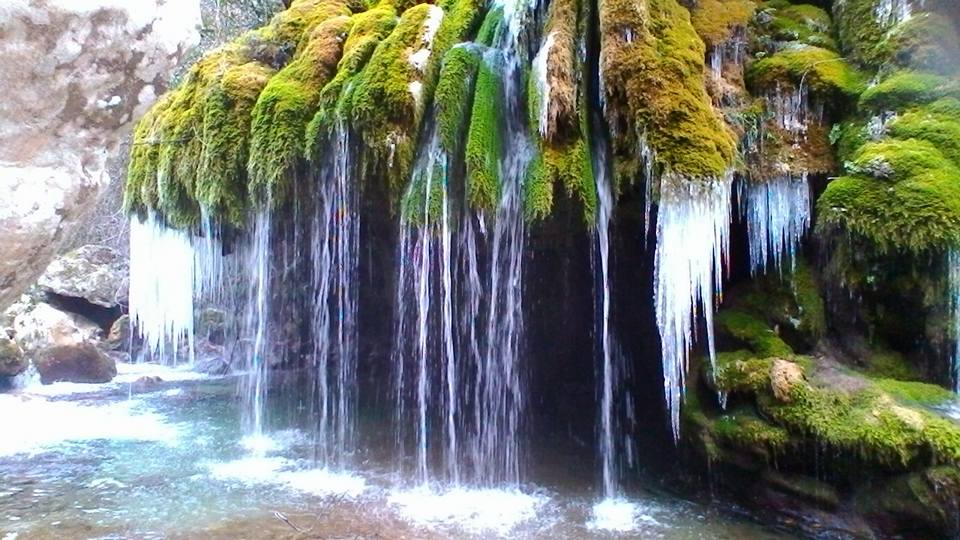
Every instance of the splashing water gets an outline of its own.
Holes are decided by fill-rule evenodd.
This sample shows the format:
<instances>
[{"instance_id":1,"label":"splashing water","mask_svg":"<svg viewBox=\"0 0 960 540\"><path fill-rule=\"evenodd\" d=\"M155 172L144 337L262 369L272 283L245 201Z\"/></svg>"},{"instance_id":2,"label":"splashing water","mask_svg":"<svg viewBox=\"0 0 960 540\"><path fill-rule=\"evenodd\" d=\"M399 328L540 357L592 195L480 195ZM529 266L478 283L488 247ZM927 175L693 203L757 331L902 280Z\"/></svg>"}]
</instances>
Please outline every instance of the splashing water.
<instances>
[{"instance_id":1,"label":"splashing water","mask_svg":"<svg viewBox=\"0 0 960 540\"><path fill-rule=\"evenodd\" d=\"M143 338L146 350L156 358L176 364L185 358L192 363L194 356L194 310L195 254L189 234L179 230L168 228L151 213L141 222L137 216L132 216L130 222L130 267L129 306L131 321L139 335ZM186 352L181 346L186 343Z\"/></svg>"},{"instance_id":2,"label":"splashing water","mask_svg":"<svg viewBox=\"0 0 960 540\"><path fill-rule=\"evenodd\" d=\"M795 264L795 256L803 236L810 227L811 217L811 195L806 173L798 176L788 175L777 177L761 183L749 182L740 183L739 196L740 208L747 223L751 275L758 275L767 271L770 263L782 274L786 261L791 271Z\"/></svg>"},{"instance_id":3,"label":"splashing water","mask_svg":"<svg viewBox=\"0 0 960 540\"><path fill-rule=\"evenodd\" d=\"M696 181L667 173L661 180L655 263L655 310L661 341L665 397L669 412L674 439L679 440L679 414L690 350L694 343L698 312L702 314L706 326L708 351L711 364L715 361L713 325L713 309L721 294L723 273L729 245L730 209L732 174L721 179Z\"/></svg>"},{"instance_id":4,"label":"splashing water","mask_svg":"<svg viewBox=\"0 0 960 540\"><path fill-rule=\"evenodd\" d=\"M531 68L533 77L536 85L536 91L539 97L539 110L537 115L539 131L540 135L546 137L550 120L550 80L548 76L548 62L551 50L555 42L555 33L551 32L545 39L543 44L535 57Z\"/></svg>"}]
</instances>

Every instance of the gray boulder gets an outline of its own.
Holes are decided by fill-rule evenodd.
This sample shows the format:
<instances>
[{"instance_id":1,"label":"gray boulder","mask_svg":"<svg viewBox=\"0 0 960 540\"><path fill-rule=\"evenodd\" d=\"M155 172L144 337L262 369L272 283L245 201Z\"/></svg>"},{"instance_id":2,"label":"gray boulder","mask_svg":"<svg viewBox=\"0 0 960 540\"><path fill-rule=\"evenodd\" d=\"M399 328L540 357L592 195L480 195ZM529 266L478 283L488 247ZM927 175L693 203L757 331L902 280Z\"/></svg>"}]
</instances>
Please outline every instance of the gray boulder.
<instances>
[{"instance_id":1,"label":"gray boulder","mask_svg":"<svg viewBox=\"0 0 960 540\"><path fill-rule=\"evenodd\" d=\"M83 246L57 258L48 267L38 281L39 288L45 292L67 297L79 298L96 305L108 308L114 307L125 301L128 294L128 262L115 250L106 246L89 245Z\"/></svg>"}]
</instances>

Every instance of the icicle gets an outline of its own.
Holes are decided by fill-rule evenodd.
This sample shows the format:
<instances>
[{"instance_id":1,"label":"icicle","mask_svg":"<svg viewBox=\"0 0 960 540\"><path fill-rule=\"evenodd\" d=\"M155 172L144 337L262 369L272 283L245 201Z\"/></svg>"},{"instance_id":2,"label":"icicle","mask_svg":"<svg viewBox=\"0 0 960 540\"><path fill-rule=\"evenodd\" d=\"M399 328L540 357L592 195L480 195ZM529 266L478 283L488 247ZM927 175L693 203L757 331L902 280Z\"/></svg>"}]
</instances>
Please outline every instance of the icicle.
<instances>
[{"instance_id":1,"label":"icicle","mask_svg":"<svg viewBox=\"0 0 960 540\"><path fill-rule=\"evenodd\" d=\"M655 264L655 310L661 341L665 396L675 440L679 439L679 414L690 350L694 343L697 315L701 310L707 330L707 343L711 365L715 362L713 323L713 309L722 289L723 270L729 245L730 203L732 176L710 181L698 181L668 174L661 181Z\"/></svg>"},{"instance_id":2,"label":"icicle","mask_svg":"<svg viewBox=\"0 0 960 540\"><path fill-rule=\"evenodd\" d=\"M147 352L160 360L176 363L182 359L181 343L186 342L186 358L192 363L194 356L194 295L196 276L195 270L196 256L189 235L183 231L167 228L152 213L142 222L134 215L130 222L130 272L129 305L131 319L136 331L143 338Z\"/></svg>"},{"instance_id":3,"label":"icicle","mask_svg":"<svg viewBox=\"0 0 960 540\"><path fill-rule=\"evenodd\" d=\"M541 136L546 137L550 121L549 114L550 110L550 81L548 75L548 62L551 49L555 41L555 33L551 32L546 38L542 46L533 61L532 68L532 75L536 84L536 91L539 96L539 107L538 118L539 132Z\"/></svg>"},{"instance_id":4,"label":"icicle","mask_svg":"<svg viewBox=\"0 0 960 540\"><path fill-rule=\"evenodd\" d=\"M799 176L787 175L771 179L763 183L743 182L740 186L740 208L747 223L751 275L757 275L767 271L771 261L776 269L783 273L785 258L791 271L795 263L795 254L803 236L809 228L811 217L811 202L810 191L806 173Z\"/></svg>"}]
</instances>

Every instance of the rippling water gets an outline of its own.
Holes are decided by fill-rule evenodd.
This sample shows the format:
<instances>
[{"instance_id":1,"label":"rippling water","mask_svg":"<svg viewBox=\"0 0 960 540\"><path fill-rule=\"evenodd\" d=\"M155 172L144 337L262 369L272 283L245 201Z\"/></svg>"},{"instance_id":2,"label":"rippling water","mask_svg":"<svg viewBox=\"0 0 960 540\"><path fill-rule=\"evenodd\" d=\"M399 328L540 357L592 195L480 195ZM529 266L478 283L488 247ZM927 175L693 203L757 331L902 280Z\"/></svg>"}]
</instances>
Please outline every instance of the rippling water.
<instances>
[{"instance_id":1,"label":"rippling water","mask_svg":"<svg viewBox=\"0 0 960 540\"><path fill-rule=\"evenodd\" d=\"M115 384L31 386L0 396L0 539L155 538L783 538L724 509L686 501L653 490L599 503L594 479L583 467L556 459L539 460L536 482L517 490L475 489L437 485L419 487L396 476L386 443L378 449L375 434L389 432L371 420L362 423L368 450L354 462L363 464L359 471L334 471L315 466L312 437L295 420L302 405L292 399L270 401L271 424L266 436L256 440L242 438L235 378L209 379L186 371L125 365ZM152 384L130 383L151 373L164 380Z\"/></svg>"}]
</instances>

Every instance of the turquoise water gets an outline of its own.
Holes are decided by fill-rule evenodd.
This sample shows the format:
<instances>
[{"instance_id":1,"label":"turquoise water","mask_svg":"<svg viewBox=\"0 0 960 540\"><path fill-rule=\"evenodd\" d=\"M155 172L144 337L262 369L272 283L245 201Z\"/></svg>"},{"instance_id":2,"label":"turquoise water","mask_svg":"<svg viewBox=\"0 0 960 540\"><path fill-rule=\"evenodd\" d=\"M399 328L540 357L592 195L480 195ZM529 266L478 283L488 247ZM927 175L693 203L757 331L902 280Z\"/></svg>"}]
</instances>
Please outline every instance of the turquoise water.
<instances>
[{"instance_id":1,"label":"turquoise water","mask_svg":"<svg viewBox=\"0 0 960 540\"><path fill-rule=\"evenodd\" d=\"M726 507L687 501L651 488L598 506L594 478L580 467L560 459L541 459L533 482L519 490L471 489L447 486L413 487L396 473L388 442L377 442L388 431L371 420L361 423L366 450L349 461L362 464L352 471L331 471L316 467L304 404L277 391L269 403L271 426L265 439L249 440L241 434L237 378L202 378L189 372L149 366L123 366L118 382L106 385L31 386L0 396L0 539L59 538L473 538L784 538ZM128 384L149 372L158 375L164 382Z\"/></svg>"}]
</instances>

